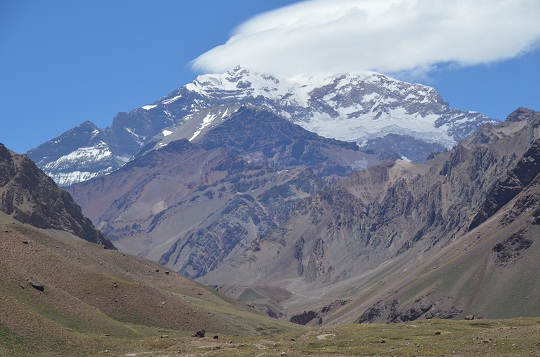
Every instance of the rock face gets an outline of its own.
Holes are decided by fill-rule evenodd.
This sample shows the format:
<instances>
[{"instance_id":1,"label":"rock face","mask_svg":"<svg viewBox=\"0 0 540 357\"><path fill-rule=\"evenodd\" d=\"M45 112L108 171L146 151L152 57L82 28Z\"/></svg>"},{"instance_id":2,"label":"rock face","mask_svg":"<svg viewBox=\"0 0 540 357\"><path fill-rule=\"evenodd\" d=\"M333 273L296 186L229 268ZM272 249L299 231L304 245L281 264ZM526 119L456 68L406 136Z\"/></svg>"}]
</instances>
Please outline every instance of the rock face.
<instances>
[{"instance_id":1,"label":"rock face","mask_svg":"<svg viewBox=\"0 0 540 357\"><path fill-rule=\"evenodd\" d=\"M15 154L0 144L0 210L21 222L30 224L39 228L63 230L74 234L88 241L100 244L108 248L114 248L113 244L102 234L95 229L91 221L83 215L80 207L76 204L68 193L58 188L52 179L46 176L27 156Z\"/></svg>"},{"instance_id":2,"label":"rock face","mask_svg":"<svg viewBox=\"0 0 540 357\"><path fill-rule=\"evenodd\" d=\"M304 312L301 314L293 316L290 318L290 322L302 325L306 325L312 321L313 320L319 317L317 313L314 311L309 310L311 311Z\"/></svg>"},{"instance_id":3,"label":"rock face","mask_svg":"<svg viewBox=\"0 0 540 357\"><path fill-rule=\"evenodd\" d=\"M383 158L406 158L413 161L424 161L431 152L450 148L491 120L481 114L450 108L433 88L399 81L377 73L368 73L320 78L309 77L281 78L267 74L255 73L241 67L223 74L202 76L151 105L146 105L127 113L120 113L114 118L112 126L100 130L91 122L86 122L58 137L28 152L29 156L62 187L110 173L135 157L140 150L147 151L179 139L202 140L208 130L218 125L240 106L248 105L266 109L321 136L357 143L363 151L377 154Z\"/></svg>"},{"instance_id":4,"label":"rock face","mask_svg":"<svg viewBox=\"0 0 540 357\"><path fill-rule=\"evenodd\" d=\"M495 256L495 261L498 266L503 266L514 261L519 258L523 251L527 249L532 245L533 241L526 238L525 229L515 233L504 241L496 244L493 248L493 252Z\"/></svg>"},{"instance_id":5,"label":"rock face","mask_svg":"<svg viewBox=\"0 0 540 357\"><path fill-rule=\"evenodd\" d=\"M538 144L540 137L540 114L520 108L508 121L494 126L488 125L451 151L438 154L423 165L401 161L373 166L346 179L300 202L291 208L286 220L275 229L257 238L252 247L200 279L210 285L220 281L246 286L279 286L293 293L293 297L283 306L301 306L302 296L311 296L310 310L316 311L313 305L314 296L333 296L354 300L366 299L365 310L357 312L358 321L406 321L418 318L451 317L483 311L471 311L489 300L487 291L501 290L500 295L506 297L514 291L488 272L504 265L510 270L506 274L516 276L523 273L534 251L537 214L539 210ZM464 255L462 247L470 247L484 236L489 237L475 253L481 257L470 255L460 270L452 264L439 267L451 257ZM401 276L418 279L419 274L434 276L433 270L441 273L442 282L422 281L425 286L415 285ZM404 284L411 284L425 293L412 300L400 298ZM509 299L498 303L500 311L490 306L489 313L493 316L502 316ZM463 267L474 263L479 263L477 280L472 279L473 271ZM456 288L465 284L473 284L466 294L458 294ZM531 277L531 284L520 288L532 294L535 278ZM451 274L446 270L449 266L455 267ZM393 300L400 300L399 305L393 304ZM455 278L452 284L447 281Z\"/></svg>"},{"instance_id":6,"label":"rock face","mask_svg":"<svg viewBox=\"0 0 540 357\"><path fill-rule=\"evenodd\" d=\"M270 167L285 168L290 167L307 166L313 168L319 176L328 177L333 175L344 176L350 174L356 169L365 168L377 161L373 156L362 153L355 144L322 137L306 130L285 120L266 110L262 111L244 107L239 109L220 125L206 133L200 142L201 146L207 150L222 148L233 154L241 157L249 162L263 164Z\"/></svg>"},{"instance_id":7,"label":"rock face","mask_svg":"<svg viewBox=\"0 0 540 357\"><path fill-rule=\"evenodd\" d=\"M480 210L471 223L470 230L476 227L499 210L517 195L537 177L540 170L540 139L534 141L530 147L520 160L510 172L498 182L488 194Z\"/></svg>"}]
</instances>

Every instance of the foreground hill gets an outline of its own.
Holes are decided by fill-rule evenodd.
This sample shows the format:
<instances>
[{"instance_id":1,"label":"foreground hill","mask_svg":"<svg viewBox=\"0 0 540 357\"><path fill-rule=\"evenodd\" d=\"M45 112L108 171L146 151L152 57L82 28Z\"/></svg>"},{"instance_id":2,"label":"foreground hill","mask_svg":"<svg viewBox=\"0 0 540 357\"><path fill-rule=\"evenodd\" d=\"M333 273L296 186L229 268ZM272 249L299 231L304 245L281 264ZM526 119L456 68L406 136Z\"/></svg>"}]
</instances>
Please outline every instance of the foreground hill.
<instances>
[{"instance_id":1,"label":"foreground hill","mask_svg":"<svg viewBox=\"0 0 540 357\"><path fill-rule=\"evenodd\" d=\"M475 356L533 356L538 354L538 319L453 321L429 320L388 325L346 325L307 329L252 314L247 307L224 299L198 284L173 273L168 273L158 265L86 242L63 232L38 230L0 213L0 302L0 356L48 356L222 356L330 356L386 355L397 356L440 356L444 355ZM194 331L205 327L206 338L191 337Z\"/></svg>"},{"instance_id":2,"label":"foreground hill","mask_svg":"<svg viewBox=\"0 0 540 357\"><path fill-rule=\"evenodd\" d=\"M43 355L86 355L112 348L120 349L135 345L142 339L162 336L172 331L188 336L198 330L204 329L210 334L246 334L267 333L290 330L285 324L254 314L247 306L224 299L200 285L147 260L140 259L81 240L68 233L56 230L42 230L19 222L0 212L0 300L2 304L0 315L0 356L26 355L30 356Z\"/></svg>"},{"instance_id":3,"label":"foreground hill","mask_svg":"<svg viewBox=\"0 0 540 357\"><path fill-rule=\"evenodd\" d=\"M278 309L275 314L284 313L298 323L391 322L437 317L447 318L477 315L489 317L536 316L540 313L535 303L540 297L536 288L540 283L535 272L538 268L538 238L540 147L540 114L526 109L520 109L510 115L504 124L487 126L451 151L439 154L424 164L415 164L399 161L393 164L379 165L359 173L303 201L291 209L291 214L279 228L255 240L250 248L203 277L202 281L245 301ZM268 294L279 288L282 294ZM233 288L224 285L228 281Z\"/></svg>"}]
</instances>

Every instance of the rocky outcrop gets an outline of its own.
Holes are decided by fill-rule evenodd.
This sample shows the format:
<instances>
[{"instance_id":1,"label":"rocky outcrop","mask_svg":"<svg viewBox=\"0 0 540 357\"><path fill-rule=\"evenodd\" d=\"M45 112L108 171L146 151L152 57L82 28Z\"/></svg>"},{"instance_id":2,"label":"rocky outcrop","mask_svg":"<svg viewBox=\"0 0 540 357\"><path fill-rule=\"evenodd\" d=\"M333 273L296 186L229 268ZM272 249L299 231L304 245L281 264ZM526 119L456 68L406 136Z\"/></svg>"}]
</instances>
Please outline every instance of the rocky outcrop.
<instances>
[{"instance_id":1,"label":"rocky outcrop","mask_svg":"<svg viewBox=\"0 0 540 357\"><path fill-rule=\"evenodd\" d=\"M355 323L372 323L382 318L385 313L386 309L386 305L381 301L380 301L376 303L376 304L369 308L365 311L363 313L358 319ZM394 311L395 307L390 310Z\"/></svg>"},{"instance_id":2,"label":"rocky outcrop","mask_svg":"<svg viewBox=\"0 0 540 357\"><path fill-rule=\"evenodd\" d=\"M293 316L289 319L290 322L302 325L306 325L312 321L317 318L319 318L319 315L314 311L309 310L311 311L306 311L301 314Z\"/></svg>"},{"instance_id":3,"label":"rocky outcrop","mask_svg":"<svg viewBox=\"0 0 540 357\"><path fill-rule=\"evenodd\" d=\"M320 325L324 322L324 317L333 312L335 312L347 304L350 301L344 300L337 300L332 303L328 305L324 306L319 310L315 311L312 310L306 311L300 314L294 315L289 319L290 322L302 325L308 325L313 326Z\"/></svg>"},{"instance_id":4,"label":"rocky outcrop","mask_svg":"<svg viewBox=\"0 0 540 357\"><path fill-rule=\"evenodd\" d=\"M441 309L437 307L436 303L432 302L419 302L408 308L405 308L401 310L397 310L392 312L389 317L389 322L396 323L413 321L419 319L453 319L462 313L462 310L459 310L454 307L447 309Z\"/></svg>"},{"instance_id":5,"label":"rocky outcrop","mask_svg":"<svg viewBox=\"0 0 540 357\"><path fill-rule=\"evenodd\" d=\"M518 259L524 250L528 249L533 244L532 240L526 238L524 229L521 231L517 232L504 241L496 244L492 249L493 253L493 258L497 266L504 266Z\"/></svg>"},{"instance_id":6,"label":"rocky outcrop","mask_svg":"<svg viewBox=\"0 0 540 357\"><path fill-rule=\"evenodd\" d=\"M371 323L378 322L397 323L413 321L419 319L431 319L435 318L442 319L452 319L459 315L462 311L452 307L447 307L439 302L433 300L429 298L429 294L425 295L411 303L405 304L400 303L400 300L395 299L387 303L379 301L365 311L355 322L358 323Z\"/></svg>"},{"instance_id":7,"label":"rocky outcrop","mask_svg":"<svg viewBox=\"0 0 540 357\"><path fill-rule=\"evenodd\" d=\"M101 233L95 229L91 221L83 215L80 207L76 204L68 193L58 188L52 179L47 176L25 155L19 155L12 152L0 144L0 210L21 222L30 224L38 228L63 230L74 234L88 241L113 249L114 245Z\"/></svg>"},{"instance_id":8,"label":"rocky outcrop","mask_svg":"<svg viewBox=\"0 0 540 357\"><path fill-rule=\"evenodd\" d=\"M473 229L482 223L499 210L511 200L536 178L540 172L540 140L536 140L506 177L501 178L497 184L488 194L481 208L474 218L470 225L469 229Z\"/></svg>"}]
</instances>

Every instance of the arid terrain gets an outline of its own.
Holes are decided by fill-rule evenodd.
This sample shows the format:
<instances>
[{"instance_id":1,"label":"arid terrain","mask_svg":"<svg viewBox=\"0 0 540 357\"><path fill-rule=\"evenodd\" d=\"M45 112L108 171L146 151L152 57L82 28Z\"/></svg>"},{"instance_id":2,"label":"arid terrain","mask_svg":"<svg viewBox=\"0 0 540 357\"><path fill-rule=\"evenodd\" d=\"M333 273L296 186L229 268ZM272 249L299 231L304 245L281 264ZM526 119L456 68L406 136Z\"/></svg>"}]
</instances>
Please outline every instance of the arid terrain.
<instances>
[{"instance_id":1,"label":"arid terrain","mask_svg":"<svg viewBox=\"0 0 540 357\"><path fill-rule=\"evenodd\" d=\"M0 356L179 356L452 356L540 356L540 319L480 320L423 320L405 323L344 325L324 328L306 327L254 314L249 307L229 300L156 264L82 241L64 232L36 229L0 214L0 266L2 270L0 292L2 307L0 315ZM207 330L204 338L191 336L199 329Z\"/></svg>"},{"instance_id":2,"label":"arid terrain","mask_svg":"<svg viewBox=\"0 0 540 357\"><path fill-rule=\"evenodd\" d=\"M540 30L540 0L308 0L146 1L0 0L1 79L0 188L0 357L354 357L540 357Z\"/></svg>"},{"instance_id":3,"label":"arid terrain","mask_svg":"<svg viewBox=\"0 0 540 357\"><path fill-rule=\"evenodd\" d=\"M142 340L167 335L172 331L188 336L203 328L208 334L247 335L266 334L296 330L297 326L255 314L253 309L219 295L200 284L189 280L154 263L78 239L71 234L62 231L38 229L18 222L0 212L0 297L1 301L0 320L0 356L28 355L71 356L84 355L113 348L121 350L126 346L136 345Z\"/></svg>"}]
</instances>

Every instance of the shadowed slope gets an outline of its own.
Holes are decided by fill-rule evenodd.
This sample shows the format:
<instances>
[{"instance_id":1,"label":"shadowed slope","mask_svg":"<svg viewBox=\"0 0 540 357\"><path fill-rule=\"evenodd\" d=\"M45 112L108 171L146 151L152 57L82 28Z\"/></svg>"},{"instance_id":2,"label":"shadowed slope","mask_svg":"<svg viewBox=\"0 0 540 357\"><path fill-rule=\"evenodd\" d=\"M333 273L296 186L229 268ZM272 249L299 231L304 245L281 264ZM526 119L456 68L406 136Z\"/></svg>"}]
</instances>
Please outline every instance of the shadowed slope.
<instances>
[{"instance_id":1,"label":"shadowed slope","mask_svg":"<svg viewBox=\"0 0 540 357\"><path fill-rule=\"evenodd\" d=\"M355 168L368 166L376 161L375 156L360 152L355 144L320 137L267 111L242 106L226 117L220 125L209 128L205 135L191 142L185 139L173 141L158 149L145 152L119 170L109 175L72 186L68 189L87 215L111 238L120 249L157 261L191 278L200 277L219 266L223 260L246 248L257 235L276 227L284 218L292 204L322 188L330 181L353 172Z\"/></svg>"},{"instance_id":2,"label":"shadowed slope","mask_svg":"<svg viewBox=\"0 0 540 357\"><path fill-rule=\"evenodd\" d=\"M100 232L95 229L91 221L83 216L81 208L76 204L68 193L58 188L52 179L47 176L25 155L19 155L12 152L0 144L0 210L22 222L31 224L35 227L57 229L73 233L77 236L91 242L100 244L108 248L114 249L113 244Z\"/></svg>"}]
</instances>

